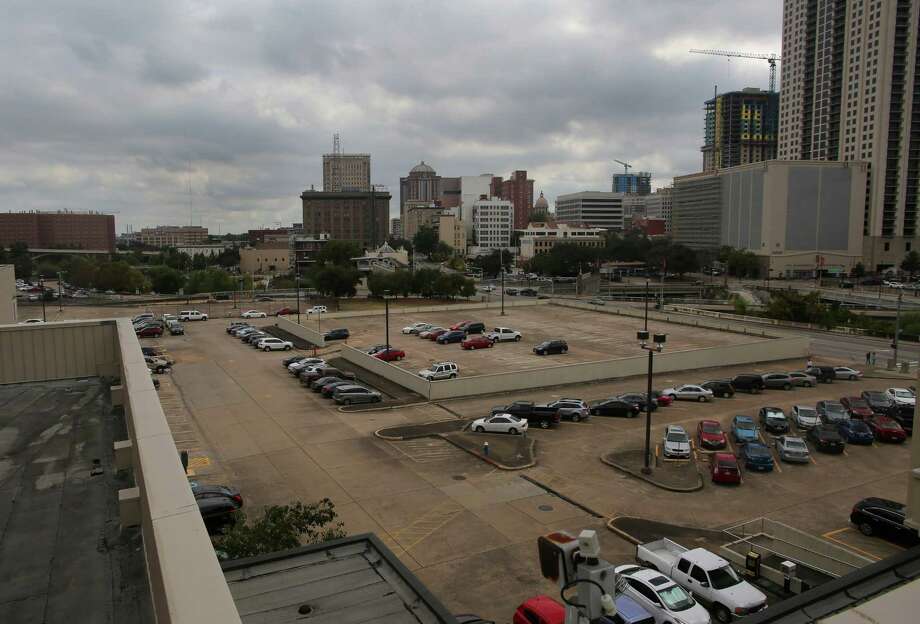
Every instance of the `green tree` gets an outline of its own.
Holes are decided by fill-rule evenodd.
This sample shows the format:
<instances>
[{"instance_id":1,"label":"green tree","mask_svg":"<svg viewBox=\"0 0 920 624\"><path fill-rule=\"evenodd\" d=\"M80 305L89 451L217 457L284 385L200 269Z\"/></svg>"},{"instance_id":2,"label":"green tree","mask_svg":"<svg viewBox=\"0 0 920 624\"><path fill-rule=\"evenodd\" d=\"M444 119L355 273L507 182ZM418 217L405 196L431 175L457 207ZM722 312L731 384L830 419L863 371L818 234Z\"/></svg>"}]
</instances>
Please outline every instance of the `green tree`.
<instances>
[{"instance_id":1,"label":"green tree","mask_svg":"<svg viewBox=\"0 0 920 624\"><path fill-rule=\"evenodd\" d=\"M68 271L68 281L74 285L83 288L89 288L94 287L95 283L96 273L98 269L96 263L89 259L81 256L75 256L71 259Z\"/></svg>"},{"instance_id":2,"label":"green tree","mask_svg":"<svg viewBox=\"0 0 920 624\"><path fill-rule=\"evenodd\" d=\"M913 250L906 254L899 267L905 272L912 275L920 270L920 255L917 251Z\"/></svg>"},{"instance_id":3,"label":"green tree","mask_svg":"<svg viewBox=\"0 0 920 624\"><path fill-rule=\"evenodd\" d=\"M415 251L429 257L435 252L439 241L438 233L432 228L428 226L421 226L412 240Z\"/></svg>"},{"instance_id":4,"label":"green tree","mask_svg":"<svg viewBox=\"0 0 920 624\"><path fill-rule=\"evenodd\" d=\"M239 249L236 247L229 247L231 248L226 248L217 255L215 259L216 264L220 265L221 267L228 268L239 266L240 258Z\"/></svg>"},{"instance_id":5,"label":"green tree","mask_svg":"<svg viewBox=\"0 0 920 624\"><path fill-rule=\"evenodd\" d=\"M331 264L327 264L317 268L310 277L317 291L324 295L339 297L353 297L356 293L355 285L360 281L361 274L355 269Z\"/></svg>"},{"instance_id":6,"label":"green tree","mask_svg":"<svg viewBox=\"0 0 920 624\"><path fill-rule=\"evenodd\" d=\"M498 250L494 250L490 253L469 259L468 264L481 269L484 275L492 277L496 276L501 272L502 266L502 258L504 261L504 267L506 272L509 270L513 259L511 254L507 252L502 253Z\"/></svg>"},{"instance_id":7,"label":"green tree","mask_svg":"<svg viewBox=\"0 0 920 624\"><path fill-rule=\"evenodd\" d=\"M670 244L667 256L668 260L667 265L668 270L675 272L682 276L686 273L698 271L700 267L699 259L696 253L687 246L679 244Z\"/></svg>"},{"instance_id":8,"label":"green tree","mask_svg":"<svg viewBox=\"0 0 920 624\"><path fill-rule=\"evenodd\" d=\"M239 282L238 278L216 268L211 268L203 270L194 271L189 274L186 282L185 289L186 294L222 292L234 291L239 288ZM251 279L248 275L243 277L244 281L243 288L251 288Z\"/></svg>"},{"instance_id":9,"label":"green tree","mask_svg":"<svg viewBox=\"0 0 920 624\"><path fill-rule=\"evenodd\" d=\"M148 271L148 276L150 280L152 290L158 293L176 293L185 286L185 278L182 273L174 269L164 265L152 266Z\"/></svg>"},{"instance_id":10,"label":"green tree","mask_svg":"<svg viewBox=\"0 0 920 624\"><path fill-rule=\"evenodd\" d=\"M411 240L400 238L395 238L391 237L387 239L387 244L395 250L399 250L400 248L404 248L408 253L411 256L414 248Z\"/></svg>"},{"instance_id":11,"label":"green tree","mask_svg":"<svg viewBox=\"0 0 920 624\"><path fill-rule=\"evenodd\" d=\"M95 278L95 286L102 290L112 290L118 292L132 293L136 291L147 291L149 284L141 272L124 261L120 261L102 263L98 268Z\"/></svg>"},{"instance_id":12,"label":"green tree","mask_svg":"<svg viewBox=\"0 0 920 624\"><path fill-rule=\"evenodd\" d=\"M324 244L321 250L316 257L317 262L321 264L329 264L346 267L353 266L352 258L363 256L364 252L361 246L357 242L340 240L331 240Z\"/></svg>"},{"instance_id":13,"label":"green tree","mask_svg":"<svg viewBox=\"0 0 920 624\"><path fill-rule=\"evenodd\" d=\"M857 279L863 278L866 274L866 270L862 262L858 262L851 271L851 276Z\"/></svg>"},{"instance_id":14,"label":"green tree","mask_svg":"<svg viewBox=\"0 0 920 624\"><path fill-rule=\"evenodd\" d=\"M435 246L434 250L430 255L430 259L435 262L444 262L451 258L454 254L453 248L445 242L439 240Z\"/></svg>"},{"instance_id":15,"label":"green tree","mask_svg":"<svg viewBox=\"0 0 920 624\"><path fill-rule=\"evenodd\" d=\"M194 255L192 259L192 268L196 270L201 270L207 268L209 263L206 256L200 253Z\"/></svg>"},{"instance_id":16,"label":"green tree","mask_svg":"<svg viewBox=\"0 0 920 624\"><path fill-rule=\"evenodd\" d=\"M33 273L33 263L28 251L28 247L26 243L22 242L15 242L10 248L9 256L14 266L15 278L30 279Z\"/></svg>"},{"instance_id":17,"label":"green tree","mask_svg":"<svg viewBox=\"0 0 920 624\"><path fill-rule=\"evenodd\" d=\"M412 291L425 298L430 298L435 295L436 289L435 285L438 278L441 274L437 269L432 269L426 268L417 270L413 274L412 287Z\"/></svg>"},{"instance_id":18,"label":"green tree","mask_svg":"<svg viewBox=\"0 0 920 624\"><path fill-rule=\"evenodd\" d=\"M239 512L239 519L227 532L213 538L215 549L228 559L236 559L266 554L298 547L305 544L312 544L345 537L344 524L338 520L334 505L328 498L307 505L299 501L283 506L266 506L259 515L252 519L248 518L243 512Z\"/></svg>"}]
</instances>

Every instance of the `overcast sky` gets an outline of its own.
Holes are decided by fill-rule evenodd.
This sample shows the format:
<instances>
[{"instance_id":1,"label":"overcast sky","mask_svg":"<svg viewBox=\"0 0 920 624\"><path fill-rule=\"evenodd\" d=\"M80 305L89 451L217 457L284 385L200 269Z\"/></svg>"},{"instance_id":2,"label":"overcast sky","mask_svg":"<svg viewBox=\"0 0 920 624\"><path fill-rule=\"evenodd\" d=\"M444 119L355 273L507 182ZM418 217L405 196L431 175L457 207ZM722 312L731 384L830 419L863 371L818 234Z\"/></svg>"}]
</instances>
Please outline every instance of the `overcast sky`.
<instances>
[{"instance_id":1,"label":"overcast sky","mask_svg":"<svg viewBox=\"0 0 920 624\"><path fill-rule=\"evenodd\" d=\"M673 176L700 170L704 103L717 84L720 91L768 84L767 62L687 54L694 47L780 52L781 0L600 0L596 2L381 0L374 2L287 0L162 1L158 0L4 0L0 15L0 198L3 210L94 210L115 213L117 232L149 225L190 223L190 197L195 223L226 232L301 220L300 191L321 182L321 154L332 150L332 134L339 131L344 152L371 152L373 183L387 185L392 193L391 214L398 213L398 179L422 158L443 175L507 174L526 168L552 203L557 194L581 190L608 190L617 158L654 173L654 185L666 185Z\"/></svg>"}]
</instances>

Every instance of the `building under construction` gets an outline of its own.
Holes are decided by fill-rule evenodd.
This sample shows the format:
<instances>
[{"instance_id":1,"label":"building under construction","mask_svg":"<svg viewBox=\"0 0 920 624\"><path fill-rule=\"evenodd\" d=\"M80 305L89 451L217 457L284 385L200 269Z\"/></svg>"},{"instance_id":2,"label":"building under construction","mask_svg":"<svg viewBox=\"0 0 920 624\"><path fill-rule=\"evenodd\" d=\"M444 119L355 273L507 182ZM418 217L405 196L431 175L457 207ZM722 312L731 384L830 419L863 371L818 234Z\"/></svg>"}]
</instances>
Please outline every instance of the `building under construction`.
<instances>
[{"instance_id":1,"label":"building under construction","mask_svg":"<svg viewBox=\"0 0 920 624\"><path fill-rule=\"evenodd\" d=\"M742 90L717 95L705 103L705 121L703 153L703 171L711 171L777 158L779 115L779 94L754 88L746 88Z\"/></svg>"}]
</instances>

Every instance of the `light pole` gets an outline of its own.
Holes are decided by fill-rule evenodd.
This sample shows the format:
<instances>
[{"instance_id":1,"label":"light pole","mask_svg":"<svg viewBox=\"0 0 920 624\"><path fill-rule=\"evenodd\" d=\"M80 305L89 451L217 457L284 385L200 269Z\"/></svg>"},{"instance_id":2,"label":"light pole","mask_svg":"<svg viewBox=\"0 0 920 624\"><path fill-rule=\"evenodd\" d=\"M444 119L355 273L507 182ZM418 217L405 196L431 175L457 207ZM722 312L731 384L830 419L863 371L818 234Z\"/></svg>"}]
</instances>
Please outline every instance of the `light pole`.
<instances>
[{"instance_id":1,"label":"light pole","mask_svg":"<svg viewBox=\"0 0 920 624\"><path fill-rule=\"evenodd\" d=\"M898 343L900 328L900 318L903 290L899 288L898 294L896 318L896 324L894 338L892 345L894 357L894 365L896 369L898 365Z\"/></svg>"},{"instance_id":2,"label":"light pole","mask_svg":"<svg viewBox=\"0 0 920 624\"><path fill-rule=\"evenodd\" d=\"M42 305L43 322L46 322L46 314L45 293L43 277L40 275L39 281L40 291L41 292L40 297Z\"/></svg>"},{"instance_id":3,"label":"light pole","mask_svg":"<svg viewBox=\"0 0 920 624\"><path fill-rule=\"evenodd\" d=\"M504 281L505 273L503 259L503 248L500 248L500 264L501 280L500 284L501 304L501 316L505 316L504 301L505 292Z\"/></svg>"},{"instance_id":4,"label":"light pole","mask_svg":"<svg viewBox=\"0 0 920 624\"><path fill-rule=\"evenodd\" d=\"M58 288L59 308L59 312L63 312L63 301L64 297L63 288L62 278L63 272L59 271L58 274Z\"/></svg>"},{"instance_id":5,"label":"light pole","mask_svg":"<svg viewBox=\"0 0 920 624\"><path fill-rule=\"evenodd\" d=\"M389 317L388 304L390 296L390 290L383 291L383 296L385 304L385 340L387 357L389 357L390 346L389 337Z\"/></svg>"},{"instance_id":6,"label":"light pole","mask_svg":"<svg viewBox=\"0 0 920 624\"><path fill-rule=\"evenodd\" d=\"M647 331L648 329L648 315L649 293L649 288L650 284L648 278L646 281L645 295L644 318L644 330Z\"/></svg>"},{"instance_id":7,"label":"light pole","mask_svg":"<svg viewBox=\"0 0 920 624\"><path fill-rule=\"evenodd\" d=\"M296 300L297 322L299 325L301 321L300 316L300 296L299 273L299 264L295 264L295 278Z\"/></svg>"},{"instance_id":8,"label":"light pole","mask_svg":"<svg viewBox=\"0 0 920 624\"><path fill-rule=\"evenodd\" d=\"M648 365L647 386L646 409L645 445L644 454L644 466L642 470L643 474L650 474L652 470L650 464L651 453L650 444L651 417L652 407L652 399L653 357L654 353L662 351L666 340L666 334L654 334L653 339L654 345L649 344L649 331L646 329L637 331L637 338L640 343L640 347L648 352Z\"/></svg>"}]
</instances>

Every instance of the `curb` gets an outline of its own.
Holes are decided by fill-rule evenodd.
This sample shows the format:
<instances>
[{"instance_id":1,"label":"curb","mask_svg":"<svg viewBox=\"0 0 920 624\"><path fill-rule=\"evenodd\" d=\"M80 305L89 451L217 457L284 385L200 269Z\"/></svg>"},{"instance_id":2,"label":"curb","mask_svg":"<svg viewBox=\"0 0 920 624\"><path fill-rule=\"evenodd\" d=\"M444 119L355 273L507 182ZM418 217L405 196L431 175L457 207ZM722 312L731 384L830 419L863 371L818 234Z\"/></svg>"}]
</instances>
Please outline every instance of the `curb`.
<instances>
[{"instance_id":1,"label":"curb","mask_svg":"<svg viewBox=\"0 0 920 624\"><path fill-rule=\"evenodd\" d=\"M393 441L397 441L415 439L426 437L440 437L444 434L436 433L427 433L409 437L401 436L390 436L380 433L384 430L394 428L392 427L383 427L374 432L375 436L381 439ZM453 422L457 419L444 419L437 421L433 421L426 423L421 423L421 425L427 425L445 422ZM378 408L379 410L388 409L393 409L397 407L406 407L404 406L395 406L388 408Z\"/></svg>"},{"instance_id":2,"label":"curb","mask_svg":"<svg viewBox=\"0 0 920 624\"><path fill-rule=\"evenodd\" d=\"M616 516L609 519L605 524L608 529L623 539L635 545L641 544L641 542L628 533L617 527L613 524L616 519L621 518L635 518L632 516Z\"/></svg>"},{"instance_id":3,"label":"curb","mask_svg":"<svg viewBox=\"0 0 920 624\"><path fill-rule=\"evenodd\" d=\"M511 467L500 463L489 457L483 455L458 444L448 437L442 434L437 434L437 436L445 440L456 447L502 470L513 471L534 467L537 463L535 457L534 448L536 440L530 439L530 453L532 458L531 462L525 465Z\"/></svg>"},{"instance_id":4,"label":"curb","mask_svg":"<svg viewBox=\"0 0 920 624\"><path fill-rule=\"evenodd\" d=\"M604 518L604 515L585 505L559 492L553 488L538 481L526 475L521 475L521 478L538 487L550 494L587 513L596 518Z\"/></svg>"},{"instance_id":5,"label":"curb","mask_svg":"<svg viewBox=\"0 0 920 624\"><path fill-rule=\"evenodd\" d=\"M700 476L698 466L697 469L697 485L690 488L677 487L666 485L651 479L647 476L638 471L632 469L610 461L601 455L600 460L604 463L629 475L649 483L655 486L665 490L677 493L689 493L701 490L704 486L703 480Z\"/></svg>"}]
</instances>

